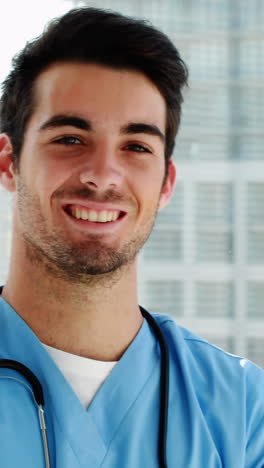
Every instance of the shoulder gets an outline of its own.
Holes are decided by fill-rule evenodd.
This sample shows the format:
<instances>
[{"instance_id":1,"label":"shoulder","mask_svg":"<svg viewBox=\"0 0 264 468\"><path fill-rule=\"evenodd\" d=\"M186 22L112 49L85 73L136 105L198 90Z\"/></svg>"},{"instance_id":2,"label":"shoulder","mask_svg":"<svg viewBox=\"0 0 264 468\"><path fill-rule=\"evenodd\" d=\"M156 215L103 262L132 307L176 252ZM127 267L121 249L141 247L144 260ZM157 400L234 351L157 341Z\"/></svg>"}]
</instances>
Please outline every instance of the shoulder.
<instances>
[{"instance_id":1,"label":"shoulder","mask_svg":"<svg viewBox=\"0 0 264 468\"><path fill-rule=\"evenodd\" d=\"M264 405L264 371L254 363L240 356L229 353L214 345L185 328L178 325L172 317L164 314L152 314L160 326L164 333L172 360L176 360L186 372L199 381L210 378L211 381L218 381L220 386L226 386L227 382L234 385L238 389L248 391L252 396L258 393Z\"/></svg>"},{"instance_id":2,"label":"shoulder","mask_svg":"<svg viewBox=\"0 0 264 468\"><path fill-rule=\"evenodd\" d=\"M221 448L225 454L244 451L242 456L244 460L243 465L249 468L264 467L263 433L264 423L264 371L252 362L242 357L228 353L186 329L178 325L171 316L159 314L153 314L163 332L169 350L170 362L170 386L176 395L177 385L185 396L185 406L190 408L191 415L196 421L200 413L207 426L209 431L213 436L216 443L220 447L224 444L225 449Z\"/></svg>"}]
</instances>

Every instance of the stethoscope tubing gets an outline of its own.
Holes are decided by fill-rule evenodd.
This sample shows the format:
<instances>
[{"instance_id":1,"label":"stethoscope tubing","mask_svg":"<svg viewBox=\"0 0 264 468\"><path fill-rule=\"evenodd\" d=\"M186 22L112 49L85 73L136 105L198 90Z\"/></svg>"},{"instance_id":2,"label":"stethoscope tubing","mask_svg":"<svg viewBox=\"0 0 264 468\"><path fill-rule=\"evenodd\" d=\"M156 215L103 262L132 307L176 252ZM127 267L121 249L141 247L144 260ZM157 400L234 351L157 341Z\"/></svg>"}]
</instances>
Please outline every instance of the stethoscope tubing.
<instances>
[{"instance_id":1,"label":"stethoscope tubing","mask_svg":"<svg viewBox=\"0 0 264 468\"><path fill-rule=\"evenodd\" d=\"M165 338L160 327L156 321L144 308L140 307L141 312L144 318L146 319L153 330L159 342L161 352L160 381L160 417L159 426L158 449L158 459L160 468L167 468L166 444L167 438L168 412L169 382L169 353ZM35 374L27 367L23 364L17 361L6 359L0 359L0 368L9 368L14 370L23 375L31 385L33 395L36 404L38 408L45 460L46 464L46 468L50 468L50 455L48 443L44 411L44 399L43 388ZM0 287L0 295L1 295L3 287Z\"/></svg>"},{"instance_id":2,"label":"stethoscope tubing","mask_svg":"<svg viewBox=\"0 0 264 468\"><path fill-rule=\"evenodd\" d=\"M17 381L22 384L32 393L33 399L37 407L38 411L40 426L43 447L45 462L45 467L50 468L50 455L48 443L46 425L44 407L44 399L43 390L41 385L38 379L32 371L28 367L21 363L17 361L8 359L0 359L0 368L5 368L14 370L24 376L31 387L30 387L22 381L10 376L1 376L1 378L5 378Z\"/></svg>"},{"instance_id":3,"label":"stethoscope tubing","mask_svg":"<svg viewBox=\"0 0 264 468\"><path fill-rule=\"evenodd\" d=\"M160 391L160 417L159 428L158 451L158 456L159 464L160 468L167 468L166 445L167 437L168 415L168 408L169 386L169 356L168 347L164 336L162 331L160 327L155 320L144 308L140 307L142 315L148 322L151 326L156 335L159 342L161 353L161 360Z\"/></svg>"}]
</instances>

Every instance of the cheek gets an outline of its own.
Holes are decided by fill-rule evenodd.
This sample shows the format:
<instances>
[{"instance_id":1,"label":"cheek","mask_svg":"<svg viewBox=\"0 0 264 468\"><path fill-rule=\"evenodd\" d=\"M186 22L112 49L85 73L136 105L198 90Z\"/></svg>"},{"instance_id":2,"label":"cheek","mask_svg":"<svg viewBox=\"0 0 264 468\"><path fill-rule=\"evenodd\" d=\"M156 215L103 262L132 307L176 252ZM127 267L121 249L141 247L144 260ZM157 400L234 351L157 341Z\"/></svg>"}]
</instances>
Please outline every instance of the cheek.
<instances>
[{"instance_id":1,"label":"cheek","mask_svg":"<svg viewBox=\"0 0 264 468\"><path fill-rule=\"evenodd\" d=\"M35 190L39 195L41 199L50 199L55 191L62 186L69 177L70 177L71 173L67 168L66 164L59 164L58 161L46 161L45 164L40 160L37 167L35 168L33 181Z\"/></svg>"},{"instance_id":2,"label":"cheek","mask_svg":"<svg viewBox=\"0 0 264 468\"><path fill-rule=\"evenodd\" d=\"M162 184L161 176L153 175L151 178L150 174L146 179L146 177L142 178L142 184L138 178L135 190L138 195L139 213L147 213L151 215L156 212L158 208Z\"/></svg>"},{"instance_id":3,"label":"cheek","mask_svg":"<svg viewBox=\"0 0 264 468\"><path fill-rule=\"evenodd\" d=\"M165 168L161 167L157 169L159 170L155 170L148 174L147 178L145 178L144 185L144 189L146 196L150 197L150 201L152 198L154 203L157 197L158 199L162 188L165 170Z\"/></svg>"}]
</instances>

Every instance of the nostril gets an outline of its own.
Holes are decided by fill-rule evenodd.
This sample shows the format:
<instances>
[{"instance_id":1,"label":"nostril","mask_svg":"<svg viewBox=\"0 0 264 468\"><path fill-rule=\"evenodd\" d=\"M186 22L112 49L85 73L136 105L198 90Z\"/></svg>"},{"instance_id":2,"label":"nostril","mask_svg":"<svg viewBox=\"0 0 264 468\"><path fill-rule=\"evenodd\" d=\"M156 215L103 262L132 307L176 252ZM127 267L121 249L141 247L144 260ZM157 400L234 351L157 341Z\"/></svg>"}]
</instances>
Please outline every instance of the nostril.
<instances>
[{"instance_id":1,"label":"nostril","mask_svg":"<svg viewBox=\"0 0 264 468\"><path fill-rule=\"evenodd\" d=\"M95 182L91 181L87 180L89 181L82 181L81 179L81 182L87 185L92 187L97 188L98 186Z\"/></svg>"},{"instance_id":2,"label":"nostril","mask_svg":"<svg viewBox=\"0 0 264 468\"><path fill-rule=\"evenodd\" d=\"M84 169L79 175L81 183L95 189L105 189L108 187L115 187L121 183L122 179L120 172L110 167L106 168L102 168Z\"/></svg>"}]
</instances>

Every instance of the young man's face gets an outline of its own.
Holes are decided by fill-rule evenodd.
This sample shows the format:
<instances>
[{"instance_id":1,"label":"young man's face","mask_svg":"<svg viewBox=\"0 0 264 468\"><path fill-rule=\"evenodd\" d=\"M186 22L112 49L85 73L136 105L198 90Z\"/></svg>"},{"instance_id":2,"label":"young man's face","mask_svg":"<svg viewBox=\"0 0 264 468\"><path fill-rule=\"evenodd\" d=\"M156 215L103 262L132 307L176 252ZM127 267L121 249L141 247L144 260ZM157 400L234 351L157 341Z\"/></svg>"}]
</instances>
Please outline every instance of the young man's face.
<instances>
[{"instance_id":1,"label":"young man's face","mask_svg":"<svg viewBox=\"0 0 264 468\"><path fill-rule=\"evenodd\" d=\"M171 196L175 178L175 167L170 163L168 181L163 185L165 169L164 149L165 145L166 105L162 96L154 85L142 74L134 71L116 70L93 64L62 63L53 65L38 77L35 84L35 108L26 130L23 148L20 157L20 172L15 177L16 186L15 207L16 232L25 240L32 261L37 254L50 260L65 275L77 280L91 274L106 273L132 261L150 234L158 208L166 203Z\"/></svg>"}]
</instances>

